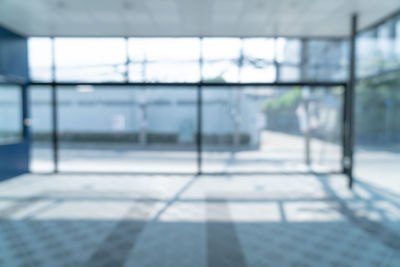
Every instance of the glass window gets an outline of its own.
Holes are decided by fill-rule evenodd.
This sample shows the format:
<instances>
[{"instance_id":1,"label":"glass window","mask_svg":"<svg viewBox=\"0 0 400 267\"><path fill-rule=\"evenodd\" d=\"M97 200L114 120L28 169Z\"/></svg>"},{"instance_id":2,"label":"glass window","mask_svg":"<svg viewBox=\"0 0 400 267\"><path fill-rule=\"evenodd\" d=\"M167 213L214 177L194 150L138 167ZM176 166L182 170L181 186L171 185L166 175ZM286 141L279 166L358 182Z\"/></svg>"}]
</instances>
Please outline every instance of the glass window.
<instances>
[{"instance_id":1,"label":"glass window","mask_svg":"<svg viewBox=\"0 0 400 267\"><path fill-rule=\"evenodd\" d=\"M239 63L241 47L241 40L238 38L204 38L202 44L203 66L202 72L203 80L207 82L207 81L226 82L238 82L239 78Z\"/></svg>"},{"instance_id":2,"label":"glass window","mask_svg":"<svg viewBox=\"0 0 400 267\"><path fill-rule=\"evenodd\" d=\"M275 65L271 64L265 64L265 63L261 66L247 62L246 63L245 62L240 70L240 81L243 82L274 82L276 79L276 70Z\"/></svg>"},{"instance_id":3,"label":"glass window","mask_svg":"<svg viewBox=\"0 0 400 267\"><path fill-rule=\"evenodd\" d=\"M274 52L275 46L274 48L275 43L273 38L249 38L247 39L243 39L242 43L243 47L243 57L247 60L261 60L272 63L274 59Z\"/></svg>"},{"instance_id":4,"label":"glass window","mask_svg":"<svg viewBox=\"0 0 400 267\"><path fill-rule=\"evenodd\" d=\"M396 66L400 66L400 16L398 17L397 18L395 24L395 38L394 43L395 56Z\"/></svg>"},{"instance_id":5,"label":"glass window","mask_svg":"<svg viewBox=\"0 0 400 267\"><path fill-rule=\"evenodd\" d=\"M375 28L364 32L358 35L357 40L357 77L363 78L381 73L387 70L392 70L399 66L400 66L400 18L391 19Z\"/></svg>"},{"instance_id":6,"label":"glass window","mask_svg":"<svg viewBox=\"0 0 400 267\"><path fill-rule=\"evenodd\" d=\"M51 86L30 86L28 90L29 94L31 125L30 131L31 137L31 147L30 154L31 158L30 165L30 170L34 172L49 172L54 171L52 141L52 101L52 90Z\"/></svg>"},{"instance_id":7,"label":"glass window","mask_svg":"<svg viewBox=\"0 0 400 267\"><path fill-rule=\"evenodd\" d=\"M203 88L202 130L203 172L230 172L234 173L260 171L273 172L279 170L294 170L303 171L309 169L317 171L339 171L341 167L342 146L341 141L342 96L343 92L342 88L326 87L311 88L307 87L246 87L231 87L223 88L207 87ZM309 145L308 149L309 163L305 159L306 139ZM312 127L308 122L312 121Z\"/></svg>"},{"instance_id":8,"label":"glass window","mask_svg":"<svg viewBox=\"0 0 400 267\"><path fill-rule=\"evenodd\" d=\"M21 90L20 86L14 85L0 84L0 144L9 143L20 141L23 137L22 99Z\"/></svg>"},{"instance_id":9,"label":"glass window","mask_svg":"<svg viewBox=\"0 0 400 267\"><path fill-rule=\"evenodd\" d=\"M276 77L276 71L274 63L273 65L274 57L274 45L275 43L273 38L251 38L247 39L243 39L242 43L243 53L243 63L240 70L240 82L271 82L275 81Z\"/></svg>"},{"instance_id":10,"label":"glass window","mask_svg":"<svg viewBox=\"0 0 400 267\"><path fill-rule=\"evenodd\" d=\"M197 170L196 160L197 102L197 87L157 87L145 86L141 87L85 86L57 86L59 108L58 113L60 152L60 163L59 167L61 171L100 172L154 172L191 173ZM153 166L157 160L157 169Z\"/></svg>"},{"instance_id":11,"label":"glass window","mask_svg":"<svg viewBox=\"0 0 400 267\"><path fill-rule=\"evenodd\" d=\"M51 70L52 62L52 43L50 38L28 38L29 61L29 65L30 79L36 81L52 81L52 68Z\"/></svg>"},{"instance_id":12,"label":"glass window","mask_svg":"<svg viewBox=\"0 0 400 267\"><path fill-rule=\"evenodd\" d=\"M382 68L387 69L393 67L395 60L395 56L394 51L395 53L394 44L394 27L395 25L393 20L390 20L377 28L377 46L379 58L379 60L382 64L381 65Z\"/></svg>"},{"instance_id":13,"label":"glass window","mask_svg":"<svg viewBox=\"0 0 400 267\"><path fill-rule=\"evenodd\" d=\"M400 71L395 72L391 72L385 75L381 74L372 78L368 77L360 80L356 87L355 108L355 137L356 141L355 146L355 173L361 181L375 182L392 181L398 181L400 169L399 161L400 135L400 120L398 119L400 112L400 75ZM378 180L377 177L383 177Z\"/></svg>"},{"instance_id":14,"label":"glass window","mask_svg":"<svg viewBox=\"0 0 400 267\"><path fill-rule=\"evenodd\" d=\"M121 38L55 38L56 76L57 81L94 82L101 82L106 81L123 82L128 80L132 82L196 82L202 80L206 82L273 82L277 80L285 81L308 80L342 81L346 79L348 51L348 42L338 39L311 39L303 43L301 39L273 38L205 38L201 40L197 38L131 38L127 39ZM29 53L31 74L32 80L51 81L51 52L52 48L51 39L47 38L30 38ZM400 59L400 50L394 48L394 35L399 35L400 29L400 23L392 21L391 26L390 57L394 63L398 53ZM359 53L358 57L363 58L364 53L371 57L368 48L371 41L367 42L367 49L358 37ZM362 61L359 69L364 70L366 65L376 64L376 58L366 63ZM388 31L382 28L380 35L387 36ZM305 51L305 63L302 62L303 47ZM386 47L387 42L383 40L380 47ZM377 45L375 40L373 47L375 52Z\"/></svg>"},{"instance_id":15,"label":"glass window","mask_svg":"<svg viewBox=\"0 0 400 267\"><path fill-rule=\"evenodd\" d=\"M394 180L398 178L399 169L398 158L400 139L400 124L398 118L400 111L400 96L399 92L400 80L400 73L398 69L400 65L400 16L391 19L369 30L363 32L357 36L357 53L356 72L359 79L355 91L355 137L354 170L355 174L361 181L369 183L385 183L390 179Z\"/></svg>"},{"instance_id":16,"label":"glass window","mask_svg":"<svg viewBox=\"0 0 400 267\"><path fill-rule=\"evenodd\" d=\"M361 34L357 37L356 45L357 59L357 77L364 77L368 75L373 74L378 68L378 58L375 39L375 31L368 31Z\"/></svg>"},{"instance_id":17,"label":"glass window","mask_svg":"<svg viewBox=\"0 0 400 267\"><path fill-rule=\"evenodd\" d=\"M164 82L194 82L199 81L200 77L200 42L198 38L131 38L129 41L129 57L130 63L129 68L131 81Z\"/></svg>"},{"instance_id":18,"label":"glass window","mask_svg":"<svg viewBox=\"0 0 400 267\"><path fill-rule=\"evenodd\" d=\"M282 63L290 63L299 64L301 61L301 41L296 39L277 38L276 43L276 58L277 62Z\"/></svg>"},{"instance_id":19,"label":"glass window","mask_svg":"<svg viewBox=\"0 0 400 267\"><path fill-rule=\"evenodd\" d=\"M328 81L345 80L346 78L348 47L348 42L340 40L310 40L306 42L307 47L306 76L302 78L308 80L321 80Z\"/></svg>"},{"instance_id":20,"label":"glass window","mask_svg":"<svg viewBox=\"0 0 400 267\"><path fill-rule=\"evenodd\" d=\"M126 63L126 48L125 39L121 38L57 38L55 41L56 76L57 81L89 81L93 82L110 81L124 81L126 73L125 65Z\"/></svg>"},{"instance_id":21,"label":"glass window","mask_svg":"<svg viewBox=\"0 0 400 267\"><path fill-rule=\"evenodd\" d=\"M299 81L300 79L300 68L296 66L289 66L281 65L279 69L279 81Z\"/></svg>"}]
</instances>

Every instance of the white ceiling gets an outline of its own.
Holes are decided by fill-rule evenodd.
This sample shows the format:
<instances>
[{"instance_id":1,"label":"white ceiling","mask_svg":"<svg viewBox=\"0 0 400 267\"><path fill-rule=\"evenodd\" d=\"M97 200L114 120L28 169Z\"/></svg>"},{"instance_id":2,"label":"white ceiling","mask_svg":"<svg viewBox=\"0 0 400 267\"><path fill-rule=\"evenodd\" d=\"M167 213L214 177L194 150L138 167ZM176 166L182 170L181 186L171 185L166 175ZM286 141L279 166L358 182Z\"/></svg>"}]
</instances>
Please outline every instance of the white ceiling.
<instances>
[{"instance_id":1,"label":"white ceiling","mask_svg":"<svg viewBox=\"0 0 400 267\"><path fill-rule=\"evenodd\" d=\"M350 26L350 15L354 12L359 13L359 29L364 28L400 9L400 0L0 0L0 24L10 29L27 36L204 36L330 36L337 37L349 35Z\"/></svg>"}]
</instances>

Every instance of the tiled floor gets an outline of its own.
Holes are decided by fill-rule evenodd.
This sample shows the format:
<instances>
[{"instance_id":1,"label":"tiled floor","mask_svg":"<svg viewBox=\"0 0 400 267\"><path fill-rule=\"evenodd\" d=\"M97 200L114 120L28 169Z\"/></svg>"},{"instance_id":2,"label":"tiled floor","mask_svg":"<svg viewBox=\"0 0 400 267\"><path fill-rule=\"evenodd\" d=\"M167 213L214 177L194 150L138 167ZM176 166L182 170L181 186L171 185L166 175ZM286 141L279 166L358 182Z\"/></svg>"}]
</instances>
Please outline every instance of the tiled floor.
<instances>
[{"instance_id":1,"label":"tiled floor","mask_svg":"<svg viewBox=\"0 0 400 267\"><path fill-rule=\"evenodd\" d=\"M0 266L230 266L400 266L400 194L397 188L382 188L367 182L357 182L352 192L347 189L345 177L339 176L299 176L295 175L279 176L165 176L56 175L31 175L22 176L0 183Z\"/></svg>"}]
</instances>

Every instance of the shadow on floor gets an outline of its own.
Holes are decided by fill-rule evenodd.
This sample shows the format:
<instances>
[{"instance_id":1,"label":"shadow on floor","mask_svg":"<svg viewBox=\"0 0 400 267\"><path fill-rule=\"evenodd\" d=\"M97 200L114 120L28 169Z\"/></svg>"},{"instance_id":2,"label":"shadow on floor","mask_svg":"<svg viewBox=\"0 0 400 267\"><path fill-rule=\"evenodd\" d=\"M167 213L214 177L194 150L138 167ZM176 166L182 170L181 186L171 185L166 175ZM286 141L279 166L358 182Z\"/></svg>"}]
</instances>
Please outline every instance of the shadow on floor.
<instances>
[{"instance_id":1,"label":"shadow on floor","mask_svg":"<svg viewBox=\"0 0 400 267\"><path fill-rule=\"evenodd\" d=\"M394 216L400 209L399 195L356 180L354 193L344 198L332 184L329 178L321 175L315 178L323 192L318 195L296 197L284 194L273 196L258 194L255 198L238 192L231 194L218 194L218 186L210 186L204 198L185 195L189 190L199 190L197 183L204 178L195 176L182 185L173 196L167 198L146 192L131 195L128 189L119 191L101 191L58 190L44 191L29 197L21 197L17 195L0 196L0 224L0 265L11 266L222 266L400 266L400 228L399 218ZM107 216L118 210L119 206L126 205L119 217ZM97 210L87 209L87 203L95 204ZM118 204L110 207L108 203ZM360 194L360 190L369 197ZM254 205L261 208L254 210ZM23 211L24 216L18 216Z\"/></svg>"}]
</instances>

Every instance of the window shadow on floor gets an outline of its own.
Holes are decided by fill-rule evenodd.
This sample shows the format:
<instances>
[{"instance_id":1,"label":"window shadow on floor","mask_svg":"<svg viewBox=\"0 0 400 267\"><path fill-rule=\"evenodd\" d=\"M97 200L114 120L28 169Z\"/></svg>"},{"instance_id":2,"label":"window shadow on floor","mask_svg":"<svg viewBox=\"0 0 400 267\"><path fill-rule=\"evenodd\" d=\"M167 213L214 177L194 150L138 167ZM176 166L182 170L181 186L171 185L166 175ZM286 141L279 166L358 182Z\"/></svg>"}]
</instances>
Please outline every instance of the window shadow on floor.
<instances>
[{"instance_id":1,"label":"window shadow on floor","mask_svg":"<svg viewBox=\"0 0 400 267\"><path fill-rule=\"evenodd\" d=\"M14 186L15 192L0 190L0 265L13 266L21 265L76 266L275 266L396 266L400 261L399 204L397 195L364 182L356 181L353 193L347 190L345 182L337 183L342 177L329 177L321 175L307 178L304 186L312 186L308 193L298 193L303 184L300 177L297 186L295 178L275 177L276 181L268 183L268 176L261 179L235 176L220 178L193 176L176 186L171 194L165 196L163 186L149 179L149 191L136 187L104 190L96 188L96 181L92 187L78 190L56 185L43 191L39 180L32 183L38 190L28 197L22 193L24 188ZM235 183L240 183L234 189L226 190ZM248 185L254 187L255 191L249 191Z\"/></svg>"}]
</instances>

